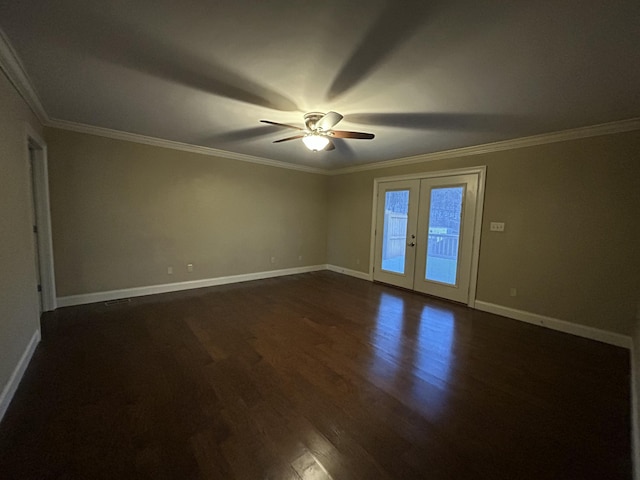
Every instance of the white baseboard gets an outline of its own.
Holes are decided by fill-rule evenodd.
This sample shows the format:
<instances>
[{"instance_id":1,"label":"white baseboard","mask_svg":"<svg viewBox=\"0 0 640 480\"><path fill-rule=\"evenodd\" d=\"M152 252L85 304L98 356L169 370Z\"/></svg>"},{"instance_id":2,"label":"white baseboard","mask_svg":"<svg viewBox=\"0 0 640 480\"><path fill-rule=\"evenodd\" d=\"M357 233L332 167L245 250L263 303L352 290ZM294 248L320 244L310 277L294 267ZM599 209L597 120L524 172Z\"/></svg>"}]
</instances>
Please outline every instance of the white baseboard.
<instances>
[{"instance_id":1,"label":"white baseboard","mask_svg":"<svg viewBox=\"0 0 640 480\"><path fill-rule=\"evenodd\" d=\"M364 272L357 271L341 267L333 265L326 265L326 269L334 272L343 274L357 278L365 280L372 280L369 274Z\"/></svg>"},{"instance_id":2,"label":"white baseboard","mask_svg":"<svg viewBox=\"0 0 640 480\"><path fill-rule=\"evenodd\" d=\"M140 287L60 297L57 300L58 307L62 307L80 305L155 294L172 292L229 284L303 273L325 270L327 265L316 265L314 266L309 266L237 275L190 281Z\"/></svg>"},{"instance_id":3,"label":"white baseboard","mask_svg":"<svg viewBox=\"0 0 640 480\"><path fill-rule=\"evenodd\" d=\"M0 421L1 421L9 406L17 389L19 384L41 338L40 330L38 328L34 333L29 343L23 353L8 382L4 387L0 396Z\"/></svg>"},{"instance_id":4,"label":"white baseboard","mask_svg":"<svg viewBox=\"0 0 640 480\"><path fill-rule=\"evenodd\" d=\"M631 350L631 398L632 410L631 414L632 428L632 447L634 478L636 480L640 480L640 400L639 396L640 392L640 358L637 357L640 356L640 320L638 320Z\"/></svg>"},{"instance_id":5,"label":"white baseboard","mask_svg":"<svg viewBox=\"0 0 640 480\"><path fill-rule=\"evenodd\" d=\"M475 300L475 309L517 320L545 327L554 330L613 345L625 348L630 349L632 345L632 341L630 336L615 333L554 318L477 300Z\"/></svg>"}]
</instances>

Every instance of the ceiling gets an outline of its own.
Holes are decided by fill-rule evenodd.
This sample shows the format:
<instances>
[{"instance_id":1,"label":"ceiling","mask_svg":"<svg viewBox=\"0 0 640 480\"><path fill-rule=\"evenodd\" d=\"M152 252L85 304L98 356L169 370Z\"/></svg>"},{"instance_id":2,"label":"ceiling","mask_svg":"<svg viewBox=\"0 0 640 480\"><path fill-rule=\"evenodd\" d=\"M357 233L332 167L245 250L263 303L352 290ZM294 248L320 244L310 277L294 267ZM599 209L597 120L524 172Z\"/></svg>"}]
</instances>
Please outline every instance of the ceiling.
<instances>
[{"instance_id":1,"label":"ceiling","mask_svg":"<svg viewBox=\"0 0 640 480\"><path fill-rule=\"evenodd\" d=\"M276 0L100 0L0 0L0 26L19 58L50 119L62 120L305 166L330 170L621 120L640 117L640 2L636 0L562 0L516 1L442 0L431 1L351 0L296 1ZM263 119L302 126L305 111L340 112L345 117L335 128L375 133L375 140L337 139L335 151L312 153L299 140L276 144L271 142L296 132L259 123Z\"/></svg>"}]
</instances>

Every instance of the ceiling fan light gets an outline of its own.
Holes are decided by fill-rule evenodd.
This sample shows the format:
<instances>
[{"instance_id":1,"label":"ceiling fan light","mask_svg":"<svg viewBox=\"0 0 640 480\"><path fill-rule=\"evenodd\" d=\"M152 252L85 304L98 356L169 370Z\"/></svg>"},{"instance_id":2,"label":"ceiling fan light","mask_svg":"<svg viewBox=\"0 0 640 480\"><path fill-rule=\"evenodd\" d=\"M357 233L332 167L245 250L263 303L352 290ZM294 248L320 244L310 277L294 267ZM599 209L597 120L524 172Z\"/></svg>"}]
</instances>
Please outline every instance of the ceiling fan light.
<instances>
[{"instance_id":1,"label":"ceiling fan light","mask_svg":"<svg viewBox=\"0 0 640 480\"><path fill-rule=\"evenodd\" d=\"M305 135L302 139L305 145L309 150L314 151L319 151L325 149L329 143L329 139L325 136L320 135L312 133L313 134Z\"/></svg>"}]
</instances>

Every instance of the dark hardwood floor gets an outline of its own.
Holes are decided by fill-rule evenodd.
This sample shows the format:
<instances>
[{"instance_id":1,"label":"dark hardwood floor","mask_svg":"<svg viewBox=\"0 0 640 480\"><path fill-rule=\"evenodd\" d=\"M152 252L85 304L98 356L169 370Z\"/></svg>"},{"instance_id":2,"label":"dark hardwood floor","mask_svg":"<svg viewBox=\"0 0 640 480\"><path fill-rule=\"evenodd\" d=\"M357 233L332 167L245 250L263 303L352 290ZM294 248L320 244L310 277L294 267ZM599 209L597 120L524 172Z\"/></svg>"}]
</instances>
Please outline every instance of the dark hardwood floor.
<instances>
[{"instance_id":1,"label":"dark hardwood floor","mask_svg":"<svg viewBox=\"0 0 640 480\"><path fill-rule=\"evenodd\" d=\"M321 272L135 299L129 303L107 306L102 304L60 309L43 321L43 338L0 428L0 477L8 479L437 479L631 479L629 357L625 350L329 272Z\"/></svg>"}]
</instances>

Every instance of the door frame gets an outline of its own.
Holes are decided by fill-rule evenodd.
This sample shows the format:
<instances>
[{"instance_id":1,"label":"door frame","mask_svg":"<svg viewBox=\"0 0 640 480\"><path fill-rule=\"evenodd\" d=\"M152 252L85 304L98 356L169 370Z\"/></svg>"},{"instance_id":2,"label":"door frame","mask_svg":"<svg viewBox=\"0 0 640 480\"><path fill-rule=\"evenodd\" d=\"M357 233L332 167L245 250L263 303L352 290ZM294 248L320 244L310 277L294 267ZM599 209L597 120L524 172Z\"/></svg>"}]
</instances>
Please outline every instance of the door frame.
<instances>
[{"instance_id":1,"label":"door frame","mask_svg":"<svg viewBox=\"0 0 640 480\"><path fill-rule=\"evenodd\" d=\"M35 192L36 205L33 205L36 217L36 224L38 228L38 250L40 269L40 277L42 293L42 305L43 311L54 311L57 307L51 221L48 174L48 159L46 142L29 124L25 122L24 150L27 167L31 162L30 147L33 151L33 178L28 178L31 202L33 202Z\"/></svg>"},{"instance_id":2,"label":"door frame","mask_svg":"<svg viewBox=\"0 0 640 480\"><path fill-rule=\"evenodd\" d=\"M473 234L472 256L469 292L467 305L472 308L475 307L479 258L483 213L486 175L487 166L477 166L473 167L426 172L386 177L374 178L372 200L372 211L370 241L369 278L373 281L375 254L375 245L377 224L377 217L378 191L380 183L403 180L410 180L451 176L457 175L478 174L478 190L475 214L475 224Z\"/></svg>"}]
</instances>

